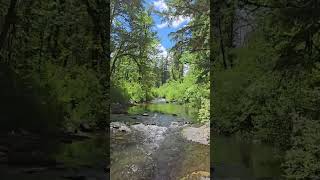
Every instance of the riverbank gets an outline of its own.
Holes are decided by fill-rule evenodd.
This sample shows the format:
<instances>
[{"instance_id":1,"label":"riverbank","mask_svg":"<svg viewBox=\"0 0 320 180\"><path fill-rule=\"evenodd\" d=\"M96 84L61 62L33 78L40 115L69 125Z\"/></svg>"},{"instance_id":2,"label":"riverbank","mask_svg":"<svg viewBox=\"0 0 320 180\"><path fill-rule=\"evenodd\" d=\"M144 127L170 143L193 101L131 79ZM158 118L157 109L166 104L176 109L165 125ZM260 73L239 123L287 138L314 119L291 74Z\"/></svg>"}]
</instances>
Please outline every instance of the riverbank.
<instances>
[{"instance_id":1,"label":"riverbank","mask_svg":"<svg viewBox=\"0 0 320 180\"><path fill-rule=\"evenodd\" d=\"M182 130L182 133L184 137L188 140L196 142L201 144L208 145L210 144L210 125L208 121L206 124L201 126L202 127L187 127Z\"/></svg>"}]
</instances>

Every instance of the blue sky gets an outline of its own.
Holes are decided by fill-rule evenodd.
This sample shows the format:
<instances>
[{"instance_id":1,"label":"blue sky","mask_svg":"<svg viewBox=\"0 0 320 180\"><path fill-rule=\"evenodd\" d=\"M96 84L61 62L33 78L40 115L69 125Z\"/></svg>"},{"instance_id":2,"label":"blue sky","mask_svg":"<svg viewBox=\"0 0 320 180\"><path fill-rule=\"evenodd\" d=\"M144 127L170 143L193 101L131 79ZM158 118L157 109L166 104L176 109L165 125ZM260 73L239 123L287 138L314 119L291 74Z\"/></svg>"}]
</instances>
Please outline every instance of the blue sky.
<instances>
[{"instance_id":1,"label":"blue sky","mask_svg":"<svg viewBox=\"0 0 320 180\"><path fill-rule=\"evenodd\" d=\"M174 45L174 42L169 38L169 34L176 31L180 28L187 24L190 20L190 18L188 17L182 17L182 16L175 18L173 22L171 23L163 21L162 22L162 17L154 13L153 12L152 17L155 23L155 25L154 29L157 33L161 44L160 50L165 51L164 54ZM147 7L152 7L156 10L161 11L166 11L168 7L164 0L146 0L145 2Z\"/></svg>"}]
</instances>

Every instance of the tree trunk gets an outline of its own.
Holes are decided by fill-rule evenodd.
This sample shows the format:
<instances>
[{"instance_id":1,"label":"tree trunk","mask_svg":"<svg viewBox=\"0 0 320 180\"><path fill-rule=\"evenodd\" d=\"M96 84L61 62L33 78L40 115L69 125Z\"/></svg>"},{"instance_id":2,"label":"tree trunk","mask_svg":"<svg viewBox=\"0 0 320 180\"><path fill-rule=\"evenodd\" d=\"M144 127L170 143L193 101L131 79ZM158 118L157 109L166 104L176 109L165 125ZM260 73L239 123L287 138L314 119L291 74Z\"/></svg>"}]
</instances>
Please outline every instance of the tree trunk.
<instances>
[{"instance_id":1,"label":"tree trunk","mask_svg":"<svg viewBox=\"0 0 320 180\"><path fill-rule=\"evenodd\" d=\"M225 52L223 39L223 35L221 27L221 19L219 16L218 23L219 34L220 40L220 47L222 55L224 68L227 69L226 57Z\"/></svg>"},{"instance_id":2,"label":"tree trunk","mask_svg":"<svg viewBox=\"0 0 320 180\"><path fill-rule=\"evenodd\" d=\"M10 3L7 14L6 14L4 22L3 27L1 30L0 39L0 51L1 51L3 47L7 37L7 35L9 31L11 25L15 23L16 17L16 8L17 0L11 0Z\"/></svg>"}]
</instances>

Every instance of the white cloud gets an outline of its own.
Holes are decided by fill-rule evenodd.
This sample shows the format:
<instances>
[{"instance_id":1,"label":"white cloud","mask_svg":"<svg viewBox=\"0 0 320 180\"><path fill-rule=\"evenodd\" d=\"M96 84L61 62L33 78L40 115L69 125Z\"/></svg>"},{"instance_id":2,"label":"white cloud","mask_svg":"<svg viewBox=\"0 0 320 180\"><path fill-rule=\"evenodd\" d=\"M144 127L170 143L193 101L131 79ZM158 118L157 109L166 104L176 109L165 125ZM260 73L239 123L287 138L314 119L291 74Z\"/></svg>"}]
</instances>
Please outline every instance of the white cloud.
<instances>
[{"instance_id":1,"label":"white cloud","mask_svg":"<svg viewBox=\"0 0 320 180\"><path fill-rule=\"evenodd\" d=\"M167 27L168 27L168 22L165 22L161 24L157 24L157 28L160 29Z\"/></svg>"},{"instance_id":2,"label":"white cloud","mask_svg":"<svg viewBox=\"0 0 320 180\"><path fill-rule=\"evenodd\" d=\"M186 23L190 22L191 18L190 17L178 16L179 17L175 18L171 24L171 25L173 28L177 28L182 24L186 22Z\"/></svg>"},{"instance_id":3,"label":"white cloud","mask_svg":"<svg viewBox=\"0 0 320 180\"><path fill-rule=\"evenodd\" d=\"M191 20L191 18L190 17L178 16L179 17L172 18L172 22L171 23L167 22L166 22L159 24L156 25L158 29L161 29L167 27L177 28L181 26L181 24L185 23L189 23ZM184 27L187 25L182 26Z\"/></svg>"},{"instance_id":4,"label":"white cloud","mask_svg":"<svg viewBox=\"0 0 320 180\"><path fill-rule=\"evenodd\" d=\"M164 0L158 0L153 3L156 9L160 11L163 11L168 10L168 7Z\"/></svg>"}]
</instances>

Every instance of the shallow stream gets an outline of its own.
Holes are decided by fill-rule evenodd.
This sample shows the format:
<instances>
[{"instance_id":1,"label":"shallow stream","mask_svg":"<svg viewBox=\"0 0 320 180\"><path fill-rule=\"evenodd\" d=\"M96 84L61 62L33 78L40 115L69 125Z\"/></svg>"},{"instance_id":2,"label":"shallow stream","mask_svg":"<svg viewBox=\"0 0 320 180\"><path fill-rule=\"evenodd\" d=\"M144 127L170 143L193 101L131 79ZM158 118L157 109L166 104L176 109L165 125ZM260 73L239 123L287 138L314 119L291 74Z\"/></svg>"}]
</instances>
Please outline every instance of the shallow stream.
<instances>
[{"instance_id":1,"label":"shallow stream","mask_svg":"<svg viewBox=\"0 0 320 180\"><path fill-rule=\"evenodd\" d=\"M123 132L111 133L111 180L121 180L141 180L145 179L152 180L197 179L207 179L210 166L210 153L209 146L186 140L183 136L181 132L183 128L193 126L200 126L195 124L196 120L196 110L191 108L176 104L157 103L155 104L144 105L131 107L128 115L114 115L111 121L122 122L132 129L130 133Z\"/></svg>"},{"instance_id":2,"label":"shallow stream","mask_svg":"<svg viewBox=\"0 0 320 180\"><path fill-rule=\"evenodd\" d=\"M146 126L155 127L154 131L157 131L156 127L166 127L167 131L161 135L163 139L159 141L154 141L150 143L150 139L157 138L157 135L152 135L133 130L132 133L122 133L114 134L111 138L111 180L124 179L122 180L130 179L135 180L142 179L155 180L188 179L200 179L206 176L210 168L210 150L209 146L186 140L181 134L182 128L190 126L199 127L200 125L196 123L197 114L197 110L192 108L177 104L157 103L130 107L128 115L114 115L112 120L125 123L128 127L143 124L142 129ZM281 153L276 149L269 145L261 143L255 143L235 137L231 137L215 136L211 148L213 159L212 166L215 170L211 176L216 180L227 180L280 179L281 172L280 169L280 162L277 156ZM171 128L172 122L179 122L179 128ZM157 147L152 150L148 149L155 142ZM196 174L200 176L191 176ZM144 112L147 116L143 116Z\"/></svg>"}]
</instances>

